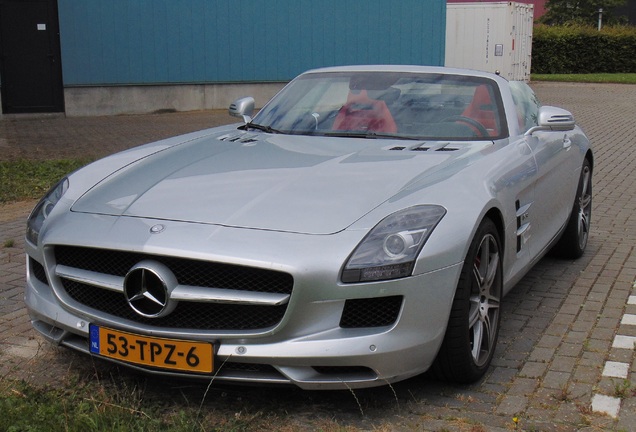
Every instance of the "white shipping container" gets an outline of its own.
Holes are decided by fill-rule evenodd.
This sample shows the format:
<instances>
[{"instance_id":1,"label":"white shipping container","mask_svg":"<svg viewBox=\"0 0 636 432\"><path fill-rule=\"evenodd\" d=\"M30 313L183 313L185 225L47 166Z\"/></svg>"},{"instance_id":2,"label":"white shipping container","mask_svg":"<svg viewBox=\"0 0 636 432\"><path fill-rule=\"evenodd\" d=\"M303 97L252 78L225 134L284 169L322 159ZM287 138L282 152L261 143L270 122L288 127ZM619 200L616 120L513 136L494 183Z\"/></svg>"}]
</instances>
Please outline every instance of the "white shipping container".
<instances>
[{"instance_id":1,"label":"white shipping container","mask_svg":"<svg viewBox=\"0 0 636 432\"><path fill-rule=\"evenodd\" d=\"M459 67L498 73L510 80L529 81L530 76L533 20L533 5L515 2L486 2L482 3L447 3L445 65L449 67Z\"/></svg>"}]
</instances>

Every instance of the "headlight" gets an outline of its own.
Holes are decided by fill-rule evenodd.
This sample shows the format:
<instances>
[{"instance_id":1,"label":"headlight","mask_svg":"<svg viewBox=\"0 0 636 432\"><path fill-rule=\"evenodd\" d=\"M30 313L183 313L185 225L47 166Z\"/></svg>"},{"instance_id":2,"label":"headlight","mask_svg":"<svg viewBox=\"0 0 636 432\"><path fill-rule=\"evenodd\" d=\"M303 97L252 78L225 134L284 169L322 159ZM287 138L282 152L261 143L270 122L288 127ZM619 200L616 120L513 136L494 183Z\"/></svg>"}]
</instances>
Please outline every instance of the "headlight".
<instances>
[{"instance_id":1,"label":"headlight","mask_svg":"<svg viewBox=\"0 0 636 432\"><path fill-rule=\"evenodd\" d=\"M68 178L65 177L52 188L36 206L31 213L27 222L26 236L27 240L35 245L37 245L40 230L44 222L68 188L69 184Z\"/></svg>"},{"instance_id":2,"label":"headlight","mask_svg":"<svg viewBox=\"0 0 636 432\"><path fill-rule=\"evenodd\" d=\"M342 282L348 283L394 279L409 276L412 272L416 258L432 231L446 213L444 207L433 205L423 205L405 209L388 216L375 226L356 248L345 265L341 277Z\"/></svg>"}]
</instances>

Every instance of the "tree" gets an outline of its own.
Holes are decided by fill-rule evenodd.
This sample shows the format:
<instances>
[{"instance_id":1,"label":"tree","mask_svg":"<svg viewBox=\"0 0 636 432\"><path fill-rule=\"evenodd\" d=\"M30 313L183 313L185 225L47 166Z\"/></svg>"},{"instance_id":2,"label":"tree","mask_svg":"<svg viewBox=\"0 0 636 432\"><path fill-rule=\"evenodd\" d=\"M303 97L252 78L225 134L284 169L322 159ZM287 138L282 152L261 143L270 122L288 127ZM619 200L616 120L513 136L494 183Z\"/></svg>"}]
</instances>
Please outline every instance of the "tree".
<instances>
[{"instance_id":1,"label":"tree","mask_svg":"<svg viewBox=\"0 0 636 432\"><path fill-rule=\"evenodd\" d=\"M547 0L546 5L547 12L539 19L543 23L553 25L574 24L597 25L599 17L599 10L602 9L602 13L603 23L611 24L621 21L614 16L614 9L619 6L625 5L626 0Z\"/></svg>"}]
</instances>

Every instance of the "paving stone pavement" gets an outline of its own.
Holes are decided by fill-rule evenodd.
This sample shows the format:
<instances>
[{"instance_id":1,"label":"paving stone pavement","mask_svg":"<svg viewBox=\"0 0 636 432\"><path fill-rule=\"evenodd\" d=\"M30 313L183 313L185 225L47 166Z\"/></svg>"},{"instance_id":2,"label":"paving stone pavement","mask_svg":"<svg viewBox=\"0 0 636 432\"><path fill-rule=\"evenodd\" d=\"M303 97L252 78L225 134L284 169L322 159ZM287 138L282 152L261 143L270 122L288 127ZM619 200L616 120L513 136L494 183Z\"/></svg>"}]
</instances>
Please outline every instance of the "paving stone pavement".
<instances>
[{"instance_id":1,"label":"paving stone pavement","mask_svg":"<svg viewBox=\"0 0 636 432\"><path fill-rule=\"evenodd\" d=\"M557 431L636 430L636 358L633 350L636 337L636 173L636 85L536 83L532 85L544 104L560 106L570 110L592 140L595 152L593 220L588 249L582 258L573 262L546 257L505 297L499 345L491 370L482 381L470 386L450 386L421 376L386 388L359 391L356 403L331 393L312 393L290 390L274 395L260 390L240 393L242 399L256 403L264 397L297 398L286 408L289 415L302 417L308 401L321 406L323 415L367 429L404 430L466 430L481 431L528 430ZM45 117L41 118L7 118L0 121L0 159L68 157L82 155L93 158L149 141L232 121L225 112L202 112L84 118ZM83 362L83 356L44 343L31 328L22 301L24 277L23 235L25 219L34 202L0 205L0 379L19 378L35 383L63 383L63 377ZM359 418L363 407L369 412Z\"/></svg>"}]
</instances>

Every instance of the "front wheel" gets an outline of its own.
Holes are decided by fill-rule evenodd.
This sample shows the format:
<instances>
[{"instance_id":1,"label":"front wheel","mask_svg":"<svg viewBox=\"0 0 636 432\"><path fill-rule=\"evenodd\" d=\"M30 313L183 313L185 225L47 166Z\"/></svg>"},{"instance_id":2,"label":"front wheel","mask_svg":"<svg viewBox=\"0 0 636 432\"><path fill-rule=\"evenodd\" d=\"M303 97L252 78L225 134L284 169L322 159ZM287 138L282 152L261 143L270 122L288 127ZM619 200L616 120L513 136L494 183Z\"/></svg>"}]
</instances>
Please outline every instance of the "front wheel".
<instances>
[{"instance_id":1,"label":"front wheel","mask_svg":"<svg viewBox=\"0 0 636 432\"><path fill-rule=\"evenodd\" d=\"M499 235L495 225L490 219L485 219L479 227L466 256L453 302L448 325L442 345L433 366L433 372L439 377L445 380L460 383L471 383L481 378L487 370L491 362L497 342L500 319L500 309L502 294L502 261Z\"/></svg>"}]
</instances>

